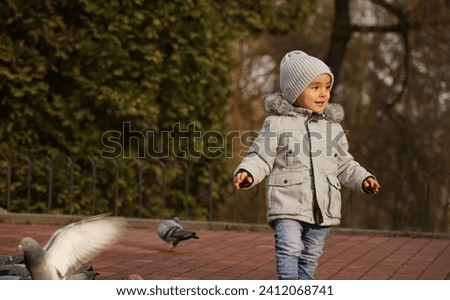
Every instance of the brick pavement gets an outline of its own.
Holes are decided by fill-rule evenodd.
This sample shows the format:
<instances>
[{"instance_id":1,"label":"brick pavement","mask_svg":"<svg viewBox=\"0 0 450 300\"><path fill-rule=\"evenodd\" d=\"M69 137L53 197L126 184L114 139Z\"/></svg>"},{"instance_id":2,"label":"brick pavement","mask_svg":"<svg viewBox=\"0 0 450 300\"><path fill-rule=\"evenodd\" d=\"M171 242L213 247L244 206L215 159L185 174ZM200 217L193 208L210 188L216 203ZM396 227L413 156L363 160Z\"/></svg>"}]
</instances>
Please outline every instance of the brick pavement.
<instances>
[{"instance_id":1,"label":"brick pavement","mask_svg":"<svg viewBox=\"0 0 450 300\"><path fill-rule=\"evenodd\" d=\"M138 274L147 280L198 279L221 280L250 279L257 280L276 279L274 268L273 236L270 231L224 230L200 229L196 230L201 239L181 242L173 253L166 252L167 245L156 235L153 224L148 227L130 227L121 241L109 250L102 253L90 262L99 273L98 279L125 279L131 274ZM387 279L450 279L450 239L446 238L389 236L373 234L356 234L332 232L326 242L325 250L316 273L316 279L345 279L349 280L364 279L382 280ZM44 245L52 233L63 225L23 224L2 224L0 226L0 254L17 255L16 247L20 238L24 236L31 236Z\"/></svg>"}]
</instances>

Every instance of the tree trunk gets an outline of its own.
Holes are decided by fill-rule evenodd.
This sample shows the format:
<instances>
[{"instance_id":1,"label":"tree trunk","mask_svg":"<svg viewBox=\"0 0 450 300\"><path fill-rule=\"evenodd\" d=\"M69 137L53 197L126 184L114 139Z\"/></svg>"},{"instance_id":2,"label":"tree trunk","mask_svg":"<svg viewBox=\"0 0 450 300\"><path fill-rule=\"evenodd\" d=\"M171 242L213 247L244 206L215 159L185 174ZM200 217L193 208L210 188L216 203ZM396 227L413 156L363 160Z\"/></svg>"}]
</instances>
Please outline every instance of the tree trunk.
<instances>
[{"instance_id":1,"label":"tree trunk","mask_svg":"<svg viewBox=\"0 0 450 300\"><path fill-rule=\"evenodd\" d=\"M333 28L331 36L331 41L329 50L325 61L332 71L334 75L335 79L334 84L336 85L339 80L339 75L342 63L343 63L348 43L352 36L353 32L350 21L349 4L349 0L335 0L335 10Z\"/></svg>"}]
</instances>

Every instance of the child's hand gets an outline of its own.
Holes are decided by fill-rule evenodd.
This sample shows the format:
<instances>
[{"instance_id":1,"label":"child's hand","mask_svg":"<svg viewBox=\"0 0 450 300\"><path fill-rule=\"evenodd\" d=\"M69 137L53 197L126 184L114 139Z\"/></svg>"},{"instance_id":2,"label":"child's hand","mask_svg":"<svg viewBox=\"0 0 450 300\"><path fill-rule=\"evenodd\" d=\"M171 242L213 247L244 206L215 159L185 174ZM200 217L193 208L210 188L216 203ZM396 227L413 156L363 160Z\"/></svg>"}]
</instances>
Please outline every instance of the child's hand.
<instances>
[{"instance_id":1,"label":"child's hand","mask_svg":"<svg viewBox=\"0 0 450 300\"><path fill-rule=\"evenodd\" d=\"M363 184L363 188L367 193L376 194L378 191L380 187L379 183L377 182L375 178L371 177L367 177L364 181Z\"/></svg>"},{"instance_id":2,"label":"child's hand","mask_svg":"<svg viewBox=\"0 0 450 300\"><path fill-rule=\"evenodd\" d=\"M250 186L253 182L253 178L252 177L248 172L244 171L237 173L234 179L234 184L236 188L236 189L243 188Z\"/></svg>"}]
</instances>

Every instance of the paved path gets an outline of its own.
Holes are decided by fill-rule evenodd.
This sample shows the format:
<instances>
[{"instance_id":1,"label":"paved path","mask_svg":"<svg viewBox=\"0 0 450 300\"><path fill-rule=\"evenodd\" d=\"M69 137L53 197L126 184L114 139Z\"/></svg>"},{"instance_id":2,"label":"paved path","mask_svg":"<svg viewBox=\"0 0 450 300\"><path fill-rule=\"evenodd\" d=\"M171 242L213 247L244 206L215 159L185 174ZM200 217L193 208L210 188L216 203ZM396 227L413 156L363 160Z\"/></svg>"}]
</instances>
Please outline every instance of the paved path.
<instances>
[{"instance_id":1,"label":"paved path","mask_svg":"<svg viewBox=\"0 0 450 300\"><path fill-rule=\"evenodd\" d=\"M173 253L166 252L167 246L156 234L153 228L138 228L130 227L121 241L109 250L104 252L90 262L100 274L98 279L125 279L131 274L138 274L145 279L153 280L186 279L232 280L237 279L251 279L255 280L276 279L274 268L273 234L269 231L258 232L248 231L210 230L202 229L196 230L201 239L181 242ZM410 237L394 237L374 235L332 233L328 238L315 279L378 279L450 279L450 239ZM45 244L50 235L62 225L40 225L0 224L0 254L17 255L16 248L21 237L26 236L34 237L40 244Z\"/></svg>"}]
</instances>

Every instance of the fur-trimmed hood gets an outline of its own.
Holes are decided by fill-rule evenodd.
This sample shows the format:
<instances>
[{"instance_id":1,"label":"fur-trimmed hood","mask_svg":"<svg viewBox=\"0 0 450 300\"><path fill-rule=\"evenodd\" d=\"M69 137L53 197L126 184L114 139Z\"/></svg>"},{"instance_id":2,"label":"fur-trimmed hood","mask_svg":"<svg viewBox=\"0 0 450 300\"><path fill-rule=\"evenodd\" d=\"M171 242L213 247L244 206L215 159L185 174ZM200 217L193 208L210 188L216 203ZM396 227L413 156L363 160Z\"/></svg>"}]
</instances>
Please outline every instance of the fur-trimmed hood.
<instances>
[{"instance_id":1,"label":"fur-trimmed hood","mask_svg":"<svg viewBox=\"0 0 450 300\"><path fill-rule=\"evenodd\" d=\"M305 108L295 107L282 97L281 93L275 93L269 95L264 98L264 104L265 110L269 113L276 115L295 116L299 114L310 117L314 113L310 110ZM322 113L322 117L328 121L339 123L344 119L344 112L343 107L339 104L329 103L325 108Z\"/></svg>"}]
</instances>

